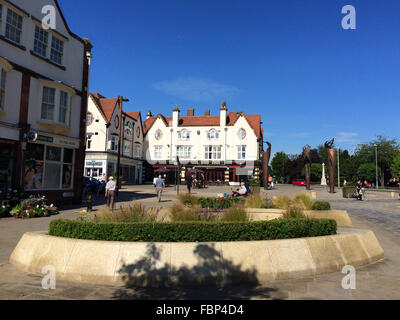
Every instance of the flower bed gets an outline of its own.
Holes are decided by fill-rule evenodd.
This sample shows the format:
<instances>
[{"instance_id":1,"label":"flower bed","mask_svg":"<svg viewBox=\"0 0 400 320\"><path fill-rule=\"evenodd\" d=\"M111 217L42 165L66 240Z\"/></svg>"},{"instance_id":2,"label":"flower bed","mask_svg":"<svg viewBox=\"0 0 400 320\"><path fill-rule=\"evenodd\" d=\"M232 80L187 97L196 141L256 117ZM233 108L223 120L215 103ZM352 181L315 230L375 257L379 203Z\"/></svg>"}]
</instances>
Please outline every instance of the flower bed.
<instances>
[{"instance_id":1,"label":"flower bed","mask_svg":"<svg viewBox=\"0 0 400 320\"><path fill-rule=\"evenodd\" d=\"M223 197L219 198L205 197L200 197L199 199L198 197L198 202L202 208L203 208L226 209L231 207L239 202L243 200L243 198L229 198Z\"/></svg>"},{"instance_id":2,"label":"flower bed","mask_svg":"<svg viewBox=\"0 0 400 320\"><path fill-rule=\"evenodd\" d=\"M58 214L57 208L52 204L48 205L48 200L44 196L40 197L35 197L31 196L30 198L22 200L19 205L16 205L9 213L15 218L20 218L24 219L25 218L46 217L51 215Z\"/></svg>"},{"instance_id":3,"label":"flower bed","mask_svg":"<svg viewBox=\"0 0 400 320\"><path fill-rule=\"evenodd\" d=\"M98 223L74 220L55 220L50 223L49 230L49 235L63 237L81 239L111 241L135 241L158 242L198 242L221 241L248 241L282 239L324 236L336 234L337 226L335 220L329 219L281 219L279 220L248 222L207 222L201 221L179 222L144 222L122 223Z\"/></svg>"}]
</instances>

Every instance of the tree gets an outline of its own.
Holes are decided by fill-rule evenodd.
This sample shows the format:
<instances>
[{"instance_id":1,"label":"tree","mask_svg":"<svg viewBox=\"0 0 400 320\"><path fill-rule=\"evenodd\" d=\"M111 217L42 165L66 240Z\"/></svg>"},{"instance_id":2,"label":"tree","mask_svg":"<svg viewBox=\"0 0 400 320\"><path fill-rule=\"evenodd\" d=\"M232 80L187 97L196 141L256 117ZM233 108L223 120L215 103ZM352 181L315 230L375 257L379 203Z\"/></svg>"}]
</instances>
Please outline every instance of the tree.
<instances>
[{"instance_id":1,"label":"tree","mask_svg":"<svg viewBox=\"0 0 400 320\"><path fill-rule=\"evenodd\" d=\"M366 180L370 182L375 181L376 177L376 168L375 164L371 163L364 163L366 164L361 164L358 170L358 178L362 180ZM378 173L379 175L379 171L378 169Z\"/></svg>"},{"instance_id":2,"label":"tree","mask_svg":"<svg viewBox=\"0 0 400 320\"><path fill-rule=\"evenodd\" d=\"M378 135L375 140L369 143L365 144L359 144L356 148L355 153L356 161L359 165L367 163L375 163L375 144L377 145L378 165L380 169L380 184L384 186L385 180L390 179L390 168L396 155L400 152L400 147L396 139L389 139L383 136Z\"/></svg>"},{"instance_id":3,"label":"tree","mask_svg":"<svg viewBox=\"0 0 400 320\"><path fill-rule=\"evenodd\" d=\"M400 153L399 153L394 157L392 167L392 173L395 178L400 178Z\"/></svg>"},{"instance_id":4,"label":"tree","mask_svg":"<svg viewBox=\"0 0 400 320\"><path fill-rule=\"evenodd\" d=\"M276 177L277 179L284 178L284 169L285 165L289 159L288 155L284 152L276 152L271 162L271 166L272 168L271 170L272 176Z\"/></svg>"}]
</instances>

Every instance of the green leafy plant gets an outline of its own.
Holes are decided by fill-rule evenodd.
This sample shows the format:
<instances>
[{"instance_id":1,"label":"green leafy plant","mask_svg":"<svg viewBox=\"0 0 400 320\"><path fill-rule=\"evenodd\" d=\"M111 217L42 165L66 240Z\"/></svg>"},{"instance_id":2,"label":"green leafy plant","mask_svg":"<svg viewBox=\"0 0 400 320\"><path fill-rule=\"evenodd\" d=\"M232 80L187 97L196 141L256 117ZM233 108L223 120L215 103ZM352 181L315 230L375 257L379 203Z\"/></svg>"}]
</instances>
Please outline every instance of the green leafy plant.
<instances>
[{"instance_id":1,"label":"green leafy plant","mask_svg":"<svg viewBox=\"0 0 400 320\"><path fill-rule=\"evenodd\" d=\"M0 207L0 218L3 217L9 217L10 215L11 207L7 204L2 204Z\"/></svg>"},{"instance_id":2,"label":"green leafy plant","mask_svg":"<svg viewBox=\"0 0 400 320\"><path fill-rule=\"evenodd\" d=\"M54 220L50 222L49 231L49 235L62 237L93 240L116 241L135 241L158 242L185 242L230 241L248 241L282 239L310 237L322 236L336 234L337 228L336 221L331 219L279 219L277 220L248 222L250 221L236 222L207 222L199 221L177 222L154 222L108 223L95 223L86 221L68 220Z\"/></svg>"},{"instance_id":3,"label":"green leafy plant","mask_svg":"<svg viewBox=\"0 0 400 320\"><path fill-rule=\"evenodd\" d=\"M247 197L246 197L244 201L247 208L263 208L263 206L265 202L261 195L251 195Z\"/></svg>"},{"instance_id":4,"label":"green leafy plant","mask_svg":"<svg viewBox=\"0 0 400 320\"><path fill-rule=\"evenodd\" d=\"M200 206L187 206L179 202L175 202L171 208L170 209L170 216L172 221L195 221L200 219L201 211L201 210Z\"/></svg>"},{"instance_id":5,"label":"green leafy plant","mask_svg":"<svg viewBox=\"0 0 400 320\"><path fill-rule=\"evenodd\" d=\"M291 205L292 201L288 196L280 196L273 199L272 202L275 207L279 209L286 209Z\"/></svg>"},{"instance_id":6,"label":"green leafy plant","mask_svg":"<svg viewBox=\"0 0 400 320\"><path fill-rule=\"evenodd\" d=\"M89 221L98 222L147 222L147 221L151 222L156 221L158 214L160 210L159 208L151 208L153 207L145 208L139 201L135 201L128 206L122 206L118 209L113 212L108 209L103 209L96 213L91 214L87 217Z\"/></svg>"},{"instance_id":7,"label":"green leafy plant","mask_svg":"<svg viewBox=\"0 0 400 320\"><path fill-rule=\"evenodd\" d=\"M303 207L298 204L295 203L288 206L283 215L283 218L286 219L293 219L293 218L297 219L302 218L306 218L303 211Z\"/></svg>"},{"instance_id":8,"label":"green leafy plant","mask_svg":"<svg viewBox=\"0 0 400 320\"><path fill-rule=\"evenodd\" d=\"M330 206L329 202L323 201L316 201L313 203L312 210L331 210L331 206Z\"/></svg>"}]
</instances>

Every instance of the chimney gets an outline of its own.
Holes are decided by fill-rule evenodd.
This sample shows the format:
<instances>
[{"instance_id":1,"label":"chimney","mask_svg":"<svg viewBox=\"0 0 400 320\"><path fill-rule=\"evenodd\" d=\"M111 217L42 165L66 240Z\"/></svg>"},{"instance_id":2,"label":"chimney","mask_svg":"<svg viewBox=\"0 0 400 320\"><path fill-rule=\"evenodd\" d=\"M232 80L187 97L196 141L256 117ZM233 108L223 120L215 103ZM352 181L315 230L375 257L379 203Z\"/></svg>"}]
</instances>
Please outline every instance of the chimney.
<instances>
[{"instance_id":1,"label":"chimney","mask_svg":"<svg viewBox=\"0 0 400 320\"><path fill-rule=\"evenodd\" d=\"M225 127L226 125L226 119L227 113L226 102L224 102L221 104L220 115L220 125L221 127Z\"/></svg>"},{"instance_id":2,"label":"chimney","mask_svg":"<svg viewBox=\"0 0 400 320\"><path fill-rule=\"evenodd\" d=\"M149 108L147 115L146 114L146 119L148 119L152 117L153 117L153 116L150 109Z\"/></svg>"},{"instance_id":3,"label":"chimney","mask_svg":"<svg viewBox=\"0 0 400 320\"><path fill-rule=\"evenodd\" d=\"M173 117L172 126L174 127L178 127L179 119L180 110L179 109L177 105L176 105L175 109L173 111Z\"/></svg>"},{"instance_id":4,"label":"chimney","mask_svg":"<svg viewBox=\"0 0 400 320\"><path fill-rule=\"evenodd\" d=\"M205 116L210 116L210 110L206 110L205 112Z\"/></svg>"},{"instance_id":5,"label":"chimney","mask_svg":"<svg viewBox=\"0 0 400 320\"><path fill-rule=\"evenodd\" d=\"M192 108L193 109L188 109L187 112L187 116L194 116L194 109Z\"/></svg>"}]
</instances>

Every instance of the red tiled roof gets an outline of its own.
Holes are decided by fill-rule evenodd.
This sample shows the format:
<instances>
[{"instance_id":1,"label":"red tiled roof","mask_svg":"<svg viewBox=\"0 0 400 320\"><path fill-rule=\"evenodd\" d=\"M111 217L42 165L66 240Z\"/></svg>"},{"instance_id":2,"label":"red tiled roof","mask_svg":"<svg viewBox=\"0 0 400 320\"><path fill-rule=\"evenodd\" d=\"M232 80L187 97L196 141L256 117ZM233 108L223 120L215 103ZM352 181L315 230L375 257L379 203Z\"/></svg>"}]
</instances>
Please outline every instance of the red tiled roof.
<instances>
[{"instance_id":1,"label":"red tiled roof","mask_svg":"<svg viewBox=\"0 0 400 320\"><path fill-rule=\"evenodd\" d=\"M89 95L92 99L102 115L104 119L108 122L110 122L111 118L118 101L118 98L106 98L98 93L97 92L93 94L89 94Z\"/></svg>"},{"instance_id":2,"label":"red tiled roof","mask_svg":"<svg viewBox=\"0 0 400 320\"><path fill-rule=\"evenodd\" d=\"M218 127L220 124L220 116L186 116L182 117L179 117L179 127L202 126L214 126ZM262 138L261 115L247 115L243 114L243 115L256 134L257 138ZM233 126L242 114L240 113L235 113L232 111L227 114L227 122L226 122L228 126ZM158 117L152 117L144 121L144 133L146 134L150 129ZM162 117L167 127L172 121L172 117L164 117L161 115L157 115Z\"/></svg>"},{"instance_id":3,"label":"red tiled roof","mask_svg":"<svg viewBox=\"0 0 400 320\"><path fill-rule=\"evenodd\" d=\"M140 112L139 111L135 111L133 112L125 112L126 114L136 120L138 120L139 116L140 116Z\"/></svg>"}]
</instances>

